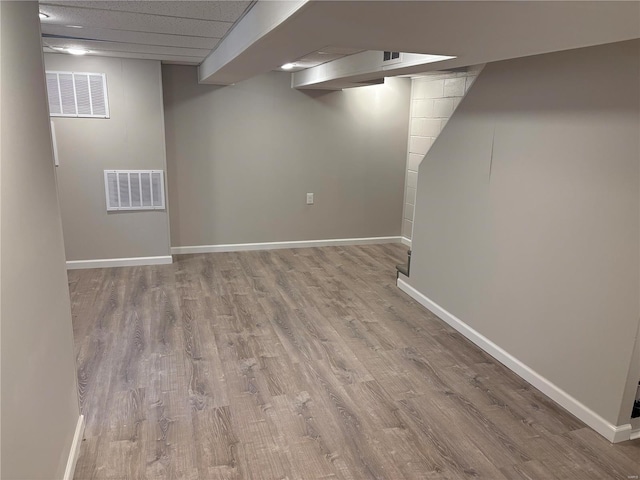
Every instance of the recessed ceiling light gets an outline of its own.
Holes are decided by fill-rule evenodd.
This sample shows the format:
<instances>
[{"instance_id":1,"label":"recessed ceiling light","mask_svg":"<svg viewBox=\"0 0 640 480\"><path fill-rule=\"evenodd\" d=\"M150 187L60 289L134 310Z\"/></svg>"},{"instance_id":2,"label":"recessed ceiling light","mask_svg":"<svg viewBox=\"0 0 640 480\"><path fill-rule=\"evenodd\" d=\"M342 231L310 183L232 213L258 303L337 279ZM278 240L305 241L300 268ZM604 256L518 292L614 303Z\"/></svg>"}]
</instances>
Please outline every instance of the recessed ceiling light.
<instances>
[{"instance_id":1,"label":"recessed ceiling light","mask_svg":"<svg viewBox=\"0 0 640 480\"><path fill-rule=\"evenodd\" d=\"M289 70L295 67L295 64L293 63L287 63L283 65L280 67L284 70Z\"/></svg>"},{"instance_id":2,"label":"recessed ceiling light","mask_svg":"<svg viewBox=\"0 0 640 480\"><path fill-rule=\"evenodd\" d=\"M42 12L39 12L39 17L40 19L44 19L49 18L49 15L46 14Z\"/></svg>"},{"instance_id":3,"label":"recessed ceiling light","mask_svg":"<svg viewBox=\"0 0 640 480\"><path fill-rule=\"evenodd\" d=\"M89 53L89 51L81 48L66 48L66 52L67 52L73 55L84 55L88 53Z\"/></svg>"}]
</instances>

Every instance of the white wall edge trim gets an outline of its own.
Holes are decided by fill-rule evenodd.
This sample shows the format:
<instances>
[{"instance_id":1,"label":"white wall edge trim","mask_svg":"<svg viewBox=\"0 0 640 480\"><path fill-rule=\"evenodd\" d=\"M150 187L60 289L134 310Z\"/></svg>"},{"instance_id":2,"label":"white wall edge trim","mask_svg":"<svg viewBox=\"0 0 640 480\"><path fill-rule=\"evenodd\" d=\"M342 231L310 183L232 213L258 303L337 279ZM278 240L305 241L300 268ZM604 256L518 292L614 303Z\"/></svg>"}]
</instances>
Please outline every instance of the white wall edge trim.
<instances>
[{"instance_id":1,"label":"white wall edge trim","mask_svg":"<svg viewBox=\"0 0 640 480\"><path fill-rule=\"evenodd\" d=\"M398 279L397 284L400 289L452 327L483 350L578 418L590 427L613 443L629 440L631 433L631 424L616 426L606 420L563 390L481 334L418 291L402 279Z\"/></svg>"},{"instance_id":2,"label":"white wall edge trim","mask_svg":"<svg viewBox=\"0 0 640 480\"><path fill-rule=\"evenodd\" d=\"M402 244L411 248L412 244L412 240L408 238L403 236L400 240Z\"/></svg>"},{"instance_id":3,"label":"white wall edge trim","mask_svg":"<svg viewBox=\"0 0 640 480\"><path fill-rule=\"evenodd\" d=\"M63 480L72 480L74 476L75 470L79 456L83 436L85 428L85 419L84 415L80 415L78 419L69 455L64 474Z\"/></svg>"},{"instance_id":4,"label":"white wall edge trim","mask_svg":"<svg viewBox=\"0 0 640 480\"><path fill-rule=\"evenodd\" d=\"M637 430L632 430L630 433L629 439L632 440L640 439L640 429L635 429Z\"/></svg>"},{"instance_id":5,"label":"white wall edge trim","mask_svg":"<svg viewBox=\"0 0 640 480\"><path fill-rule=\"evenodd\" d=\"M401 243L401 236L389 236L387 237L372 237L341 239L312 240L253 243L217 245L184 246L172 247L171 254L190 254L243 251L283 249L334 246L361 245L373 244Z\"/></svg>"},{"instance_id":6,"label":"white wall edge trim","mask_svg":"<svg viewBox=\"0 0 640 480\"><path fill-rule=\"evenodd\" d=\"M66 261L67 270L79 269L100 268L116 267L153 265L168 264L172 264L172 256L169 255L165 256L143 257L124 258L104 259L70 261Z\"/></svg>"}]
</instances>

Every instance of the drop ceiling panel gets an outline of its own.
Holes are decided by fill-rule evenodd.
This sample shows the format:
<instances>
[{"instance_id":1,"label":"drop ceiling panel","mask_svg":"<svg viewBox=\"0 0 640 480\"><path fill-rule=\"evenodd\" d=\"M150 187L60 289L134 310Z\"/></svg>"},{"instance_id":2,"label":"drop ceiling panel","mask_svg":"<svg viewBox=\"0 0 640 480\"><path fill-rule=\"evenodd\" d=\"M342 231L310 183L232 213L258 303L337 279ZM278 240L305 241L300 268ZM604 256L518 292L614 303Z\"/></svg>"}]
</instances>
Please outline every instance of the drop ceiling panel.
<instances>
[{"instance_id":1,"label":"drop ceiling panel","mask_svg":"<svg viewBox=\"0 0 640 480\"><path fill-rule=\"evenodd\" d=\"M113 10L103 10L41 4L40 11L50 16L42 20L42 24L77 25L85 27L95 27L122 30L159 33L220 38L225 34L233 23L225 22L136 13L125 12Z\"/></svg>"},{"instance_id":2,"label":"drop ceiling panel","mask_svg":"<svg viewBox=\"0 0 640 480\"><path fill-rule=\"evenodd\" d=\"M58 5L91 9L114 10L126 12L158 15L205 20L212 20L232 23L236 21L252 3L251 1L70 1L50 0L39 3L44 9L48 5Z\"/></svg>"},{"instance_id":3,"label":"drop ceiling panel","mask_svg":"<svg viewBox=\"0 0 640 480\"><path fill-rule=\"evenodd\" d=\"M178 47L132 44L128 43L78 40L73 40L53 38L43 38L43 43L47 46L65 48L69 47L76 48L82 47L92 52L97 51L107 51L115 53L126 53L153 54L184 57L189 57L189 60L200 61L210 52L206 49L194 49Z\"/></svg>"},{"instance_id":4,"label":"drop ceiling panel","mask_svg":"<svg viewBox=\"0 0 640 480\"><path fill-rule=\"evenodd\" d=\"M92 27L90 28L73 28L60 25L48 24L42 23L42 35L52 35L68 37L87 40L100 40L120 42L142 45L152 45L182 47L212 50L218 43L220 39L203 37L172 35L143 32L137 32L118 30L112 30Z\"/></svg>"},{"instance_id":5,"label":"drop ceiling panel","mask_svg":"<svg viewBox=\"0 0 640 480\"><path fill-rule=\"evenodd\" d=\"M94 52L90 55L95 56L113 57L122 58L141 59L152 60L158 60L164 63L191 65L198 65L201 61L197 58L179 56L152 54L144 54L125 52L100 51L98 52ZM47 53L52 53L61 54L45 47L44 52Z\"/></svg>"}]
</instances>

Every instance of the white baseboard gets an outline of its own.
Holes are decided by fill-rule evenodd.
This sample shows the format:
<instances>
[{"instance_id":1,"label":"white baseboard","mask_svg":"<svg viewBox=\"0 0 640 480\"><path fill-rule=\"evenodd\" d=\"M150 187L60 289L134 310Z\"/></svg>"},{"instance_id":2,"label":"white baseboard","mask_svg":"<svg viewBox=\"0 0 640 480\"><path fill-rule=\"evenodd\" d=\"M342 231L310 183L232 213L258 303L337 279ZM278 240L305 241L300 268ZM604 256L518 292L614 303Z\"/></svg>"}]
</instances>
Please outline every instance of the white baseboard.
<instances>
[{"instance_id":1,"label":"white baseboard","mask_svg":"<svg viewBox=\"0 0 640 480\"><path fill-rule=\"evenodd\" d=\"M408 238L403 236L400 240L402 244L407 246L411 248L412 244L412 240Z\"/></svg>"},{"instance_id":2,"label":"white baseboard","mask_svg":"<svg viewBox=\"0 0 640 480\"><path fill-rule=\"evenodd\" d=\"M64 475L63 480L72 480L74 476L76 465L78 460L85 427L85 420L84 415L80 415L76 427Z\"/></svg>"},{"instance_id":3,"label":"white baseboard","mask_svg":"<svg viewBox=\"0 0 640 480\"><path fill-rule=\"evenodd\" d=\"M172 256L169 255L165 256L143 257L124 258L104 259L70 261L66 261L67 270L79 269L102 268L114 267L135 266L155 265L172 263Z\"/></svg>"},{"instance_id":4,"label":"white baseboard","mask_svg":"<svg viewBox=\"0 0 640 480\"><path fill-rule=\"evenodd\" d=\"M311 240L256 243L233 244L219 245L183 246L171 248L171 254L190 254L205 253L228 252L258 250L265 250L316 247L333 246L362 245L370 244L401 243L401 236L390 236L386 237L373 237L342 239Z\"/></svg>"},{"instance_id":5,"label":"white baseboard","mask_svg":"<svg viewBox=\"0 0 640 480\"><path fill-rule=\"evenodd\" d=\"M634 429L636 430L631 430L629 437L630 440L633 440L640 439L640 429Z\"/></svg>"},{"instance_id":6,"label":"white baseboard","mask_svg":"<svg viewBox=\"0 0 640 480\"><path fill-rule=\"evenodd\" d=\"M631 424L617 426L613 425L563 390L481 334L418 291L402 279L398 279L397 284L399 288L494 358L581 420L590 427L613 443L629 440L631 433Z\"/></svg>"}]
</instances>

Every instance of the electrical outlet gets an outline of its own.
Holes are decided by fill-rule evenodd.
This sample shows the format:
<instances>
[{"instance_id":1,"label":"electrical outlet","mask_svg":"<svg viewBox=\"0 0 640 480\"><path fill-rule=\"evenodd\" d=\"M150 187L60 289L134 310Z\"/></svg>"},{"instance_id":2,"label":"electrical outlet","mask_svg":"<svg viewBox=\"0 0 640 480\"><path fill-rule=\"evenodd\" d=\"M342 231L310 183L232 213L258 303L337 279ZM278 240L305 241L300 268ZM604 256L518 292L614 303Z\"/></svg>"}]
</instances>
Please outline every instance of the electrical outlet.
<instances>
[{"instance_id":1,"label":"electrical outlet","mask_svg":"<svg viewBox=\"0 0 640 480\"><path fill-rule=\"evenodd\" d=\"M307 193L306 196L306 204L309 205L313 205L314 203L314 194L312 193Z\"/></svg>"}]
</instances>

